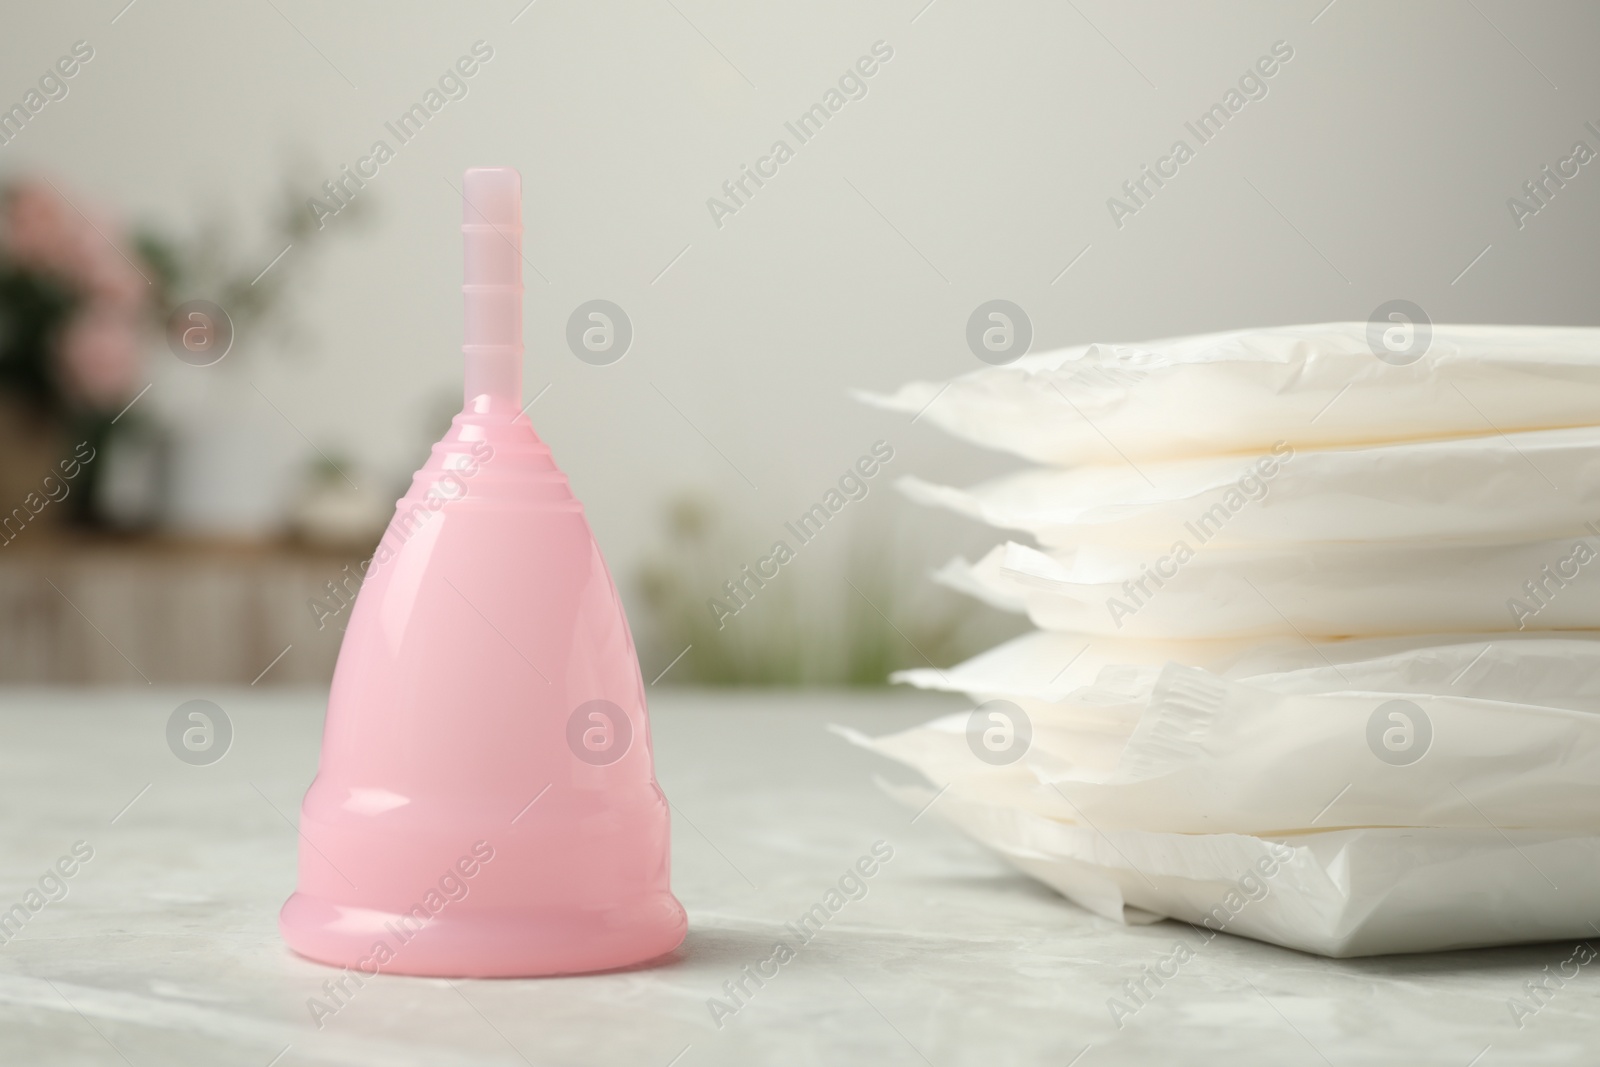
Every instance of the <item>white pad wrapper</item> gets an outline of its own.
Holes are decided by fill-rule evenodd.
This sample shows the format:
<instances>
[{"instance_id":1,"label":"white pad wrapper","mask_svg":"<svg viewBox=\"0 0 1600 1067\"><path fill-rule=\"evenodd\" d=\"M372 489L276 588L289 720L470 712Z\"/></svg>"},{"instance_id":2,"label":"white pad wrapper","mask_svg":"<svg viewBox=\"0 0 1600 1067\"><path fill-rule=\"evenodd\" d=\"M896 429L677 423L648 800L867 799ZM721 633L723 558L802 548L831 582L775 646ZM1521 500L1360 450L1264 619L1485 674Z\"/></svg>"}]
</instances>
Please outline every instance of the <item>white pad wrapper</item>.
<instances>
[{"instance_id":1,"label":"white pad wrapper","mask_svg":"<svg viewBox=\"0 0 1600 1067\"><path fill-rule=\"evenodd\" d=\"M1299 449L1592 425L1600 411L1600 328L1545 328L1502 326L1433 326L1430 347L1414 362L1400 366L1375 357L1366 323L1332 323L1202 335L1133 346L1093 344L1026 356L1009 365L976 370L947 382L913 382L891 395L856 393L867 403L917 416L965 440L1050 465L1106 464L1222 453L1259 454L1286 440Z\"/></svg>"}]
</instances>

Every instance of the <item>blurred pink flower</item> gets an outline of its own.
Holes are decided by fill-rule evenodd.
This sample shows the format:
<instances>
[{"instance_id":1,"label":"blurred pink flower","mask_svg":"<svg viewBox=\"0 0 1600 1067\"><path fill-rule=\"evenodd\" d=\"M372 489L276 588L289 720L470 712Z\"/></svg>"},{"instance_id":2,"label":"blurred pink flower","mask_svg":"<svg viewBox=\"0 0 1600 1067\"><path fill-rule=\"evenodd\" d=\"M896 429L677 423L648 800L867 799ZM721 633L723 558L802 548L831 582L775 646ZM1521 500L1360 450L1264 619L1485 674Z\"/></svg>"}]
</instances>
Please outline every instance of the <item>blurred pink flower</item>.
<instances>
[{"instance_id":1,"label":"blurred pink flower","mask_svg":"<svg viewBox=\"0 0 1600 1067\"><path fill-rule=\"evenodd\" d=\"M141 346L139 320L115 308L92 305L73 317L58 341L64 380L70 391L91 406L102 409L112 409L130 396L139 379Z\"/></svg>"},{"instance_id":2,"label":"blurred pink flower","mask_svg":"<svg viewBox=\"0 0 1600 1067\"><path fill-rule=\"evenodd\" d=\"M64 384L81 401L97 408L111 408L128 398L139 377L143 317L152 296L150 283L121 244L123 227L91 206L86 218L47 181L23 178L9 188L0 225L0 249L19 266L55 277L79 295L81 302L59 338L56 352Z\"/></svg>"},{"instance_id":3,"label":"blurred pink flower","mask_svg":"<svg viewBox=\"0 0 1600 1067\"><path fill-rule=\"evenodd\" d=\"M13 185L5 199L4 239L6 253L21 266L61 275L71 275L71 252L75 236L73 223L79 222L75 214L48 183L23 178Z\"/></svg>"},{"instance_id":4,"label":"blurred pink flower","mask_svg":"<svg viewBox=\"0 0 1600 1067\"><path fill-rule=\"evenodd\" d=\"M136 315L150 298L151 284L125 254L91 229L88 234L80 240L72 255L74 276L94 304L117 308Z\"/></svg>"}]
</instances>

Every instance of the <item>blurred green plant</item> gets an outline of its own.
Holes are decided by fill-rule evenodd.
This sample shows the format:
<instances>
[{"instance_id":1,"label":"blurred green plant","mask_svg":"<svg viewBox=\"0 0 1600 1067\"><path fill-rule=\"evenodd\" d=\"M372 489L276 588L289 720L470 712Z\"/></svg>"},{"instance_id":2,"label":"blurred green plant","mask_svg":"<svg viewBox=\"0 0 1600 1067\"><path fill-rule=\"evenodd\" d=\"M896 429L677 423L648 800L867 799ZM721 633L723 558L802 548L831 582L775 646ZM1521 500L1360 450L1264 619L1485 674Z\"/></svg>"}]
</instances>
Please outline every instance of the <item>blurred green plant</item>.
<instances>
[{"instance_id":1,"label":"blurred green plant","mask_svg":"<svg viewBox=\"0 0 1600 1067\"><path fill-rule=\"evenodd\" d=\"M950 665L1027 628L1025 623L934 585L914 550L895 530L867 532L857 523L838 533L849 539L840 553L803 548L733 616L720 619L708 602L715 596L728 600L723 588L762 541L747 531L741 537L704 497L682 494L665 507L663 548L640 567L638 584L646 614L644 661L658 671L686 648L692 649L666 674L665 682L680 685L739 686L885 686L891 672L905 668Z\"/></svg>"},{"instance_id":2,"label":"blurred green plant","mask_svg":"<svg viewBox=\"0 0 1600 1067\"><path fill-rule=\"evenodd\" d=\"M125 407L148 382L147 350L152 336L183 301L204 297L226 309L236 333L295 340L297 324L286 312L285 296L297 273L290 264L261 269L290 246L306 240L317 226L290 178L283 182L274 205L262 214L267 223L261 243L242 248L234 214L212 214L187 235L124 227L97 205L68 194L47 178L19 177L0 185L0 418L9 421L13 451L28 451L27 442L38 439L45 471L52 465L48 451L64 449L69 441L86 441L98 455L117 431L129 431L143 421L139 412L117 426ZM105 463L89 463L68 508L77 522L93 525L99 518L94 508ZM37 480L37 472L23 471L0 482ZM366 203L352 207L364 215Z\"/></svg>"},{"instance_id":3,"label":"blurred green plant","mask_svg":"<svg viewBox=\"0 0 1600 1067\"><path fill-rule=\"evenodd\" d=\"M307 209L303 189L315 169L302 161L286 173L268 206L258 214L265 224L261 238L242 245L237 219L232 211L214 212L198 220L193 232L180 238L146 229L136 235L141 255L161 273L162 319L181 302L201 297L226 309L236 333L275 339L287 346L300 339L300 325L286 299L304 269L306 250L318 228L315 216ZM370 215L370 201L352 202L343 214L362 222ZM291 247L302 251L280 262L275 259Z\"/></svg>"}]
</instances>

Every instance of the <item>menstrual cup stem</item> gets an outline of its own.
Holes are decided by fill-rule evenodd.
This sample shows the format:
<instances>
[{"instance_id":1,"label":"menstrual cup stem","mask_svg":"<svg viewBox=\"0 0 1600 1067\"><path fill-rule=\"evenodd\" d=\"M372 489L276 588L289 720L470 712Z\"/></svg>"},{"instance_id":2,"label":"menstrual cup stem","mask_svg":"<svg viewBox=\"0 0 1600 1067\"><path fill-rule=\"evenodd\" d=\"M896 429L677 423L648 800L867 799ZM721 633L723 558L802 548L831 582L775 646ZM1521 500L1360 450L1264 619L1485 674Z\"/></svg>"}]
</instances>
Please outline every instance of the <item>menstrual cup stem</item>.
<instances>
[{"instance_id":1,"label":"menstrual cup stem","mask_svg":"<svg viewBox=\"0 0 1600 1067\"><path fill-rule=\"evenodd\" d=\"M520 176L514 168L472 168L465 171L463 192L464 296L464 396L468 409L475 408L480 397L488 397L491 407L497 399L521 407L522 313L522 232Z\"/></svg>"}]
</instances>

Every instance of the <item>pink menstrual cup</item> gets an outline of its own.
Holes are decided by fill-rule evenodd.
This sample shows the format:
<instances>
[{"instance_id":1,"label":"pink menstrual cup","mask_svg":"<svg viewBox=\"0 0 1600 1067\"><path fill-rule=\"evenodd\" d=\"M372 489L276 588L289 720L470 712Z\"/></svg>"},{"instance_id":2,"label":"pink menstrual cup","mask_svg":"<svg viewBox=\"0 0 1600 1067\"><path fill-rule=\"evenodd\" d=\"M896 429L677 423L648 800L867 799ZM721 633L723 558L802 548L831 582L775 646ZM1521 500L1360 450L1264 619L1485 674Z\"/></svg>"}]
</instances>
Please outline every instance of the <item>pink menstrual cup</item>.
<instances>
[{"instance_id":1,"label":"pink menstrual cup","mask_svg":"<svg viewBox=\"0 0 1600 1067\"><path fill-rule=\"evenodd\" d=\"M329 700L319 771L301 806L298 889L281 909L280 928L291 949L315 960L359 971L450 977L539 976L619 968L669 953L686 935L686 914L669 887L670 807L655 780L644 689L621 601L579 503L521 408L522 302L520 176L511 168L478 168L465 174L465 405L403 498L364 577L340 651Z\"/></svg>"}]
</instances>

